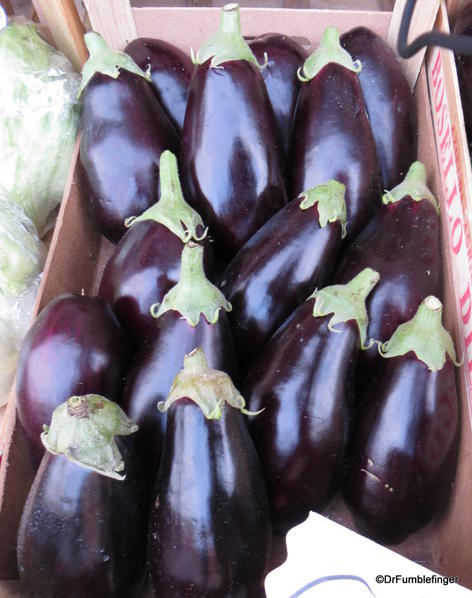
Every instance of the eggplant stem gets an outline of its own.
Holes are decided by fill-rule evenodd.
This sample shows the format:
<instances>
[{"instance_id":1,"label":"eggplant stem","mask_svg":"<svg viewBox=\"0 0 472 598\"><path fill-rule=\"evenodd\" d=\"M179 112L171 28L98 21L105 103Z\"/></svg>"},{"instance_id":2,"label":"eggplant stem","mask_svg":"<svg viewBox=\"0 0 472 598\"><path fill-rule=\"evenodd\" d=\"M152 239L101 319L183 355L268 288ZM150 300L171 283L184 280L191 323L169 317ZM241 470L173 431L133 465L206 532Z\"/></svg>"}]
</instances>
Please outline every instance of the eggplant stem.
<instances>
[{"instance_id":1,"label":"eggplant stem","mask_svg":"<svg viewBox=\"0 0 472 598\"><path fill-rule=\"evenodd\" d=\"M203 350L199 347L184 357L184 368L179 372L174 380L172 387L166 400L159 402L157 406L160 412L165 412L175 403L184 398L190 399L198 405L207 419L216 420L221 418L223 408L227 405L238 410L245 415L256 415L261 412L251 412L245 409L245 403L244 399L235 387L231 379L226 373L209 367Z\"/></svg>"},{"instance_id":2,"label":"eggplant stem","mask_svg":"<svg viewBox=\"0 0 472 598\"><path fill-rule=\"evenodd\" d=\"M410 167L403 181L391 190L386 190L382 197L382 203L385 205L398 202L406 197L410 197L417 202L424 200L429 201L433 206L438 214L440 210L439 203L433 194L427 186L427 176L424 164L416 160Z\"/></svg>"},{"instance_id":3,"label":"eggplant stem","mask_svg":"<svg viewBox=\"0 0 472 598\"><path fill-rule=\"evenodd\" d=\"M164 150L160 157L159 173L160 185L160 200L137 217L131 216L125 220L125 226L131 226L137 222L152 220L165 226L185 243L192 239L201 240L207 235L204 231L203 236L198 234L198 228L204 229L203 221L198 213L185 201L180 182L176 156L168 150Z\"/></svg>"},{"instance_id":4,"label":"eggplant stem","mask_svg":"<svg viewBox=\"0 0 472 598\"><path fill-rule=\"evenodd\" d=\"M459 367L461 363L457 359L453 341L451 336L442 325L442 303L435 296L428 296L423 300L414 316L408 321L399 325L392 335L390 339L381 345L379 352L383 358L391 358L401 356L411 352L415 353L418 360L423 362L432 371L438 371L443 368L448 355L455 366Z\"/></svg>"},{"instance_id":5,"label":"eggplant stem","mask_svg":"<svg viewBox=\"0 0 472 598\"><path fill-rule=\"evenodd\" d=\"M90 394L81 396L73 396L54 410L50 426L44 426L41 440L46 449L54 455L63 455L73 462L105 476L121 480L126 476L120 473L126 468L114 436L132 434L138 430L138 426L132 422L118 405L102 396Z\"/></svg>"},{"instance_id":6,"label":"eggplant stem","mask_svg":"<svg viewBox=\"0 0 472 598\"><path fill-rule=\"evenodd\" d=\"M314 293L310 298L315 298L313 317L322 317L333 314L328 323L328 329L333 332L341 332L333 327L337 324L347 322L351 320L356 322L359 332L359 343L362 350L369 348L372 344L366 344L366 340L368 324L368 316L365 302L369 294L380 279L378 272L369 268L365 268L345 285L335 285L326 287Z\"/></svg>"},{"instance_id":7,"label":"eggplant stem","mask_svg":"<svg viewBox=\"0 0 472 598\"><path fill-rule=\"evenodd\" d=\"M170 310L176 311L182 315L192 327L196 327L202 314L209 324L215 324L219 317L219 310L223 309L228 312L232 309L231 303L227 300L221 291L207 279L203 268L204 247L191 241L183 247L181 262L180 278L177 284L165 295L157 312L151 308L151 314L158 319L166 312Z\"/></svg>"},{"instance_id":8,"label":"eggplant stem","mask_svg":"<svg viewBox=\"0 0 472 598\"><path fill-rule=\"evenodd\" d=\"M244 60L248 62L253 63L256 67L261 68L251 49L241 34L241 27L239 5L235 3L224 5L221 12L220 24L218 30L208 37L194 56L195 64L199 65L203 64L211 58L211 68L225 68L221 66L224 62Z\"/></svg>"},{"instance_id":9,"label":"eggplant stem","mask_svg":"<svg viewBox=\"0 0 472 598\"><path fill-rule=\"evenodd\" d=\"M356 73L361 71L362 66L359 60L354 61L349 53L340 45L340 35L337 27L327 27L324 32L319 46L304 62L302 69L305 79L302 79L299 73L297 73L300 80L306 82L311 80L327 65L332 63L340 65L345 68Z\"/></svg>"},{"instance_id":10,"label":"eggplant stem","mask_svg":"<svg viewBox=\"0 0 472 598\"><path fill-rule=\"evenodd\" d=\"M109 48L103 38L97 32L89 32L84 35L85 44L89 52L89 57L82 69L82 78L78 93L79 98L89 82L96 73L101 73L112 78L117 79L122 69L126 70L151 82L150 70L150 66L146 71L142 71L131 57L123 52L113 50Z\"/></svg>"}]
</instances>

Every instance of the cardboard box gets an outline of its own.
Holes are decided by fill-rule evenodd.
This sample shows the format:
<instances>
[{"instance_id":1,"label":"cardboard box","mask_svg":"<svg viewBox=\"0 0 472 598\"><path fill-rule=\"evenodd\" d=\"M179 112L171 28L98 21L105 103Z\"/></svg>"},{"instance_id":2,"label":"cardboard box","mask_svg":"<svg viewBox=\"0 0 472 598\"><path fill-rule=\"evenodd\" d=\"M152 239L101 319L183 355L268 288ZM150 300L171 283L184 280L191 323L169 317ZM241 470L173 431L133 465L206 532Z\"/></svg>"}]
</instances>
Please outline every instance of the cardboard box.
<instances>
[{"instance_id":1,"label":"cardboard box","mask_svg":"<svg viewBox=\"0 0 472 598\"><path fill-rule=\"evenodd\" d=\"M465 353L466 341L463 313L467 306L469 285L470 271L456 256L463 257L462 252L470 248L459 187L453 197L450 182L454 165L447 167L446 155L442 153L440 163L436 149L435 124L439 131L440 122L432 111L430 93L438 95L437 86L446 63L435 64L436 55L434 51L428 54L427 67L422 68L415 91L419 120L419 159L425 163L429 177L429 184L441 204L444 272L445 322L453 334L459 356ZM462 405L462 432L456 483L447 513L441 519L414 535L394 550L442 574L459 577L462 585L472 588L472 510L469 505L472 494L472 430L470 418L470 378L467 357L457 376ZM55 231L37 304L37 310L41 309L54 297L62 292L95 293L105 262L112 249L111 244L97 233L88 215L76 168L77 155L76 151L64 199ZM11 579L17 576L15 545L17 528L24 500L32 480L32 472L25 450L24 438L16 420L15 399L13 394L6 414L6 436L0 469L0 578ZM240 11L244 35L254 35L269 31L277 31L308 40L312 47L318 45L325 26L336 25L342 33L358 25L364 25L386 38L391 17L387 12L291 10L245 8ZM218 26L219 9L157 8L132 9L138 35L160 38L172 42L188 52L190 46L196 49L208 34ZM336 497L327 515L341 523L355 529L341 499ZM452 145L438 137L438 148L452 149ZM444 118L451 119L450 106L446 105ZM432 86L428 90L428 76Z\"/></svg>"}]
</instances>

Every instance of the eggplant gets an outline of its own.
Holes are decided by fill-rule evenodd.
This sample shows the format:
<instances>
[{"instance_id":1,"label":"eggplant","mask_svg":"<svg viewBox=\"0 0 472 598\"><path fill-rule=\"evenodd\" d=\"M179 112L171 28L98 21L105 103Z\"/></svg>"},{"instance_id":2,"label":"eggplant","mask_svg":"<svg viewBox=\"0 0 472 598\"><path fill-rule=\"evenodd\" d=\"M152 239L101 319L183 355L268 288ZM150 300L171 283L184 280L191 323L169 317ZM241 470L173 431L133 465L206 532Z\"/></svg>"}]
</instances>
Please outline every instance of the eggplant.
<instances>
[{"instance_id":1,"label":"eggplant","mask_svg":"<svg viewBox=\"0 0 472 598\"><path fill-rule=\"evenodd\" d=\"M55 408L72 395L95 393L120 399L127 358L126 338L109 305L99 298L64 294L49 303L39 315L25 337L20 351L16 382L17 406L19 419L25 431L35 463L41 459L44 450L40 438L44 422L49 421Z\"/></svg>"},{"instance_id":2,"label":"eggplant","mask_svg":"<svg viewBox=\"0 0 472 598\"><path fill-rule=\"evenodd\" d=\"M212 367L226 371L233 377L237 371L232 338L226 312L232 308L221 292L207 280L203 268L203 247L190 241L183 249L179 282L165 296L157 311L153 307L153 313L157 318L151 331L135 355L127 380L124 398L125 411L141 427L134 440L141 459L146 465L146 470L150 472L149 479L154 481L159 465L165 431L166 417L156 410L157 403L165 399L175 377L179 371L185 355L199 346L203 348Z\"/></svg>"},{"instance_id":3,"label":"eggplant","mask_svg":"<svg viewBox=\"0 0 472 598\"><path fill-rule=\"evenodd\" d=\"M233 308L229 316L236 348L243 364L251 363L272 334L315 287L324 286L336 262L341 245L341 241L346 232L345 185L333 180L308 190L291 202L275 215L241 248L224 273L221 287Z\"/></svg>"},{"instance_id":4,"label":"eggplant","mask_svg":"<svg viewBox=\"0 0 472 598\"><path fill-rule=\"evenodd\" d=\"M290 155L291 192L293 197L305 190L334 178L346 185L346 200L348 228L346 241L351 241L365 225L375 210L381 191L381 173L374 139L368 119L358 76L359 66L339 44L339 31L333 27L328 27L324 33L320 47L305 61L300 76L302 84L295 114Z\"/></svg>"},{"instance_id":5,"label":"eggplant","mask_svg":"<svg viewBox=\"0 0 472 598\"><path fill-rule=\"evenodd\" d=\"M42 438L47 449L28 496L22 516L18 538L18 558L20 578L23 592L31 598L117 598L138 596L144 577L147 513L141 498L143 477L131 455L127 454L126 480L123 472L124 463L113 435L128 435L138 429L115 403L97 395L73 396L54 411L50 428L46 426Z\"/></svg>"},{"instance_id":6,"label":"eggplant","mask_svg":"<svg viewBox=\"0 0 472 598\"><path fill-rule=\"evenodd\" d=\"M444 512L453 487L459 439L460 412L455 382L454 365L456 361L453 341L441 324L442 304L435 296L429 296L423 301L412 319L398 327L389 341L381 346L381 354L389 360L383 366L380 378L368 388L359 407L349 453L349 462L344 491L347 503L361 532L378 541L391 544L398 543Z\"/></svg>"},{"instance_id":7,"label":"eggplant","mask_svg":"<svg viewBox=\"0 0 472 598\"><path fill-rule=\"evenodd\" d=\"M346 49L354 60L359 60L362 66L359 76L360 85L376 146L381 170L384 189L391 189L403 180L411 163L417 159L418 127L416 106L407 80L394 52L382 38L366 27L357 27L340 36L341 46Z\"/></svg>"},{"instance_id":8,"label":"eggplant","mask_svg":"<svg viewBox=\"0 0 472 598\"><path fill-rule=\"evenodd\" d=\"M245 413L244 401L226 373L209 368L203 350L199 348L185 357L184 368L178 375L166 401L159 405L161 410L168 411L168 423L164 450L157 480L149 531L148 558L150 576L157 595L163 598L219 598L223 597L242 598L264 595L263 584L270 547L270 524L268 503L259 462L241 413Z\"/></svg>"},{"instance_id":9,"label":"eggplant","mask_svg":"<svg viewBox=\"0 0 472 598\"><path fill-rule=\"evenodd\" d=\"M186 186L185 191L188 201L201 215L209 227L216 246L215 253L228 262L242 245L273 215L286 203L282 154L272 107L256 59L240 33L239 6L233 3L222 8L220 29L203 44L196 57L198 64L192 77L189 92L182 139L182 176Z\"/></svg>"},{"instance_id":10,"label":"eggplant","mask_svg":"<svg viewBox=\"0 0 472 598\"><path fill-rule=\"evenodd\" d=\"M294 114L300 86L300 82L297 76L298 69L306 58L306 52L293 38L277 33L267 33L250 40L249 45L257 60L262 65L266 59L268 64L261 71L274 112L284 153L284 158L288 158Z\"/></svg>"},{"instance_id":11,"label":"eggplant","mask_svg":"<svg viewBox=\"0 0 472 598\"><path fill-rule=\"evenodd\" d=\"M189 239L202 240L206 233L200 216L185 202L179 181L176 157L167 150L161 154L159 175L161 195L159 201L140 216L128 220L129 229L116 247L104 270L98 294L111 305L122 326L135 345L139 345L154 323L150 310L151 305L161 302L168 290L178 282L180 271L180 263L183 246ZM206 247L206 256L210 252L210 248Z\"/></svg>"},{"instance_id":12,"label":"eggplant","mask_svg":"<svg viewBox=\"0 0 472 598\"><path fill-rule=\"evenodd\" d=\"M466 130L469 143L472 139L472 56L456 54L455 58L459 83ZM472 36L472 5L470 2L464 4L458 15L453 27L453 33Z\"/></svg>"},{"instance_id":13,"label":"eggplant","mask_svg":"<svg viewBox=\"0 0 472 598\"><path fill-rule=\"evenodd\" d=\"M152 87L156 96L178 134L182 132L189 86L194 67L189 56L179 48L165 41L151 38L137 38L130 42L123 51L130 56L143 71L150 67L151 81Z\"/></svg>"},{"instance_id":14,"label":"eggplant","mask_svg":"<svg viewBox=\"0 0 472 598\"><path fill-rule=\"evenodd\" d=\"M244 391L250 410L262 412L250 420L250 432L260 459L271 507L272 528L276 535L283 535L292 527L302 522L312 509L322 513L340 486L343 461L348 435L353 397L354 372L359 348L365 348L367 324L366 298L379 279L378 273L368 268L346 285L331 286L316 292L294 312L288 321L274 334L251 370L244 385Z\"/></svg>"},{"instance_id":15,"label":"eggplant","mask_svg":"<svg viewBox=\"0 0 472 598\"><path fill-rule=\"evenodd\" d=\"M426 185L426 171L422 163L416 161L411 166L404 181L390 192L383 195L383 203L366 227L346 251L335 276L336 282L345 283L367 266L380 272L381 280L368 298L369 327L367 335L383 342L387 340L398 326L412 317L423 299L430 294L440 294L442 274L439 207L436 199ZM361 355L359 373L362 383L376 375L381 360L376 349L372 348Z\"/></svg>"},{"instance_id":16,"label":"eggplant","mask_svg":"<svg viewBox=\"0 0 472 598\"><path fill-rule=\"evenodd\" d=\"M178 155L180 149L179 137L153 92L148 80L149 76L142 72L130 57L122 53L110 50L98 34L91 32L84 36L90 56L83 68L80 91L82 95L80 161L82 169L81 176L85 188L89 209L100 231L113 242L118 242L126 231L125 220L131 216L138 216L157 201L159 194L159 161L161 153L167 149Z\"/></svg>"}]
</instances>

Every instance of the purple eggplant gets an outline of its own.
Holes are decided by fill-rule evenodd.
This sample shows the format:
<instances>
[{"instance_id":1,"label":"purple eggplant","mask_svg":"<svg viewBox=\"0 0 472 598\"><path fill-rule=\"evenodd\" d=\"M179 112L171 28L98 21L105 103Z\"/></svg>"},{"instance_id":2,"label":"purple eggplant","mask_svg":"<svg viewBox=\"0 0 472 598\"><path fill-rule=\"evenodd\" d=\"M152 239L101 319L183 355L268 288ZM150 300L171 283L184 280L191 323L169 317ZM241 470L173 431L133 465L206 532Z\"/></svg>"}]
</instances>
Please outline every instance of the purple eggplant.
<instances>
[{"instance_id":1,"label":"purple eggplant","mask_svg":"<svg viewBox=\"0 0 472 598\"><path fill-rule=\"evenodd\" d=\"M181 255L184 244L191 238L201 240L204 235L203 223L199 215L186 203L181 190L177 167L177 160L171 152L165 151L161 154L159 170L161 195L158 203L127 223L131 227L118 244L105 267L98 295L109 302L128 336L138 345L153 326L155 321L150 312L151 305L161 302L168 290L179 281ZM207 246L206 255L211 250Z\"/></svg>"},{"instance_id":2,"label":"purple eggplant","mask_svg":"<svg viewBox=\"0 0 472 598\"><path fill-rule=\"evenodd\" d=\"M424 297L431 294L440 294L442 274L440 240L440 223L438 203L426 185L426 172L422 163L416 161L410 168L404 182L383 196L383 203L366 227L346 251L335 278L340 283L346 282L367 266L380 272L381 280L368 298L369 325L368 336L384 342L391 336L398 325L410 319L415 313ZM381 358L373 346L369 351L364 352L360 359L360 377L364 380L375 376Z\"/></svg>"},{"instance_id":3,"label":"purple eggplant","mask_svg":"<svg viewBox=\"0 0 472 598\"><path fill-rule=\"evenodd\" d=\"M298 69L306 58L306 52L295 40L288 36L277 33L267 33L250 40L249 45L259 63L263 64L267 55L267 64L261 71L276 118L285 158L288 158L294 114L300 86L300 81L297 75Z\"/></svg>"},{"instance_id":4,"label":"purple eggplant","mask_svg":"<svg viewBox=\"0 0 472 598\"><path fill-rule=\"evenodd\" d=\"M472 139L472 56L460 55L459 53L456 57L456 63L463 109L464 114L464 118L469 144ZM454 23L453 29L453 33L472 36L472 4L469 2L464 4Z\"/></svg>"},{"instance_id":5,"label":"purple eggplant","mask_svg":"<svg viewBox=\"0 0 472 598\"><path fill-rule=\"evenodd\" d=\"M443 512L452 491L459 439L459 406L455 382L454 364L456 360L453 341L441 324L442 304L436 297L429 296L422 303L413 319L399 326L390 340L381 347L382 356L390 359L383 366L380 378L366 390L359 407L350 450L348 471L345 486L346 501L360 530L368 536L384 543L398 543Z\"/></svg>"},{"instance_id":6,"label":"purple eggplant","mask_svg":"<svg viewBox=\"0 0 472 598\"><path fill-rule=\"evenodd\" d=\"M346 212L344 185L333 180L306 191L298 198L292 201L274 216L242 247L224 273L221 287L233 308L229 316L236 348L242 363L251 363L262 347L269 339L272 334L315 287L322 286L327 280L336 262L341 245L341 239L345 234Z\"/></svg>"},{"instance_id":7,"label":"purple eggplant","mask_svg":"<svg viewBox=\"0 0 472 598\"><path fill-rule=\"evenodd\" d=\"M209 368L203 352L200 348L185 357L184 368L178 375L166 401L160 405L160 410L168 410L168 424L162 460L158 475L149 531L149 571L157 596L164 598L219 598L223 597L242 598L262 596L270 544L270 524L268 503L259 462L241 413L245 412L243 399L226 373Z\"/></svg>"},{"instance_id":8,"label":"purple eggplant","mask_svg":"<svg viewBox=\"0 0 472 598\"><path fill-rule=\"evenodd\" d=\"M356 27L341 36L341 44L354 60L359 60L362 66L359 76L359 80L372 131L375 141L381 169L384 189L390 189L399 184L405 176L409 167L417 158L418 128L416 106L407 80L394 52L381 37L365 27Z\"/></svg>"},{"instance_id":9,"label":"purple eggplant","mask_svg":"<svg viewBox=\"0 0 472 598\"><path fill-rule=\"evenodd\" d=\"M127 453L126 480L123 474L124 462L113 436L131 434L137 428L116 404L98 395L73 396L53 413L51 425L42 435L47 451L43 458L24 508L18 538L18 563L23 592L30 598L127 598L137 597L144 578L147 512L141 497L143 485L137 463Z\"/></svg>"},{"instance_id":10,"label":"purple eggplant","mask_svg":"<svg viewBox=\"0 0 472 598\"><path fill-rule=\"evenodd\" d=\"M138 66L144 71L149 67L151 76L153 90L177 132L181 135L184 119L189 85L194 68L189 56L175 46L162 40L147 38L137 38L128 44L125 49L125 53L132 57Z\"/></svg>"},{"instance_id":11,"label":"purple eggplant","mask_svg":"<svg viewBox=\"0 0 472 598\"><path fill-rule=\"evenodd\" d=\"M92 214L101 232L116 243L126 231L125 221L129 216L139 215L156 202L159 195L159 157L166 148L176 154L180 152L180 142L175 130L154 94L145 74L139 68L130 57L120 52L111 51L99 35L93 32L85 34L85 41L91 56L82 69L82 99L80 159L87 200Z\"/></svg>"},{"instance_id":12,"label":"purple eggplant","mask_svg":"<svg viewBox=\"0 0 472 598\"><path fill-rule=\"evenodd\" d=\"M347 240L352 240L366 224L376 208L381 192L381 173L374 139L368 119L357 72L361 68L339 44L339 33L335 27L328 27L324 33L320 47L305 61L300 75L302 83L295 115L290 156L291 192L293 197L305 190L334 178L346 185L347 229Z\"/></svg>"},{"instance_id":13,"label":"purple eggplant","mask_svg":"<svg viewBox=\"0 0 472 598\"><path fill-rule=\"evenodd\" d=\"M193 75L190 86L182 140L182 176L187 188L186 197L208 225L216 246L215 252L228 262L243 244L286 202L282 156L274 113L256 59L240 33L239 7L235 4L223 6L220 29L202 46L197 55L198 65Z\"/></svg>"},{"instance_id":14,"label":"purple eggplant","mask_svg":"<svg viewBox=\"0 0 472 598\"><path fill-rule=\"evenodd\" d=\"M230 328L225 312L232 308L221 292L207 280L203 268L203 247L190 241L183 249L179 282L166 294L157 312L153 311L157 317L153 327L135 356L127 381L124 400L125 410L141 428L135 438L137 449L150 474L150 479L154 480L159 465L165 430L165 416L156 410L157 403L165 399L176 375L179 371L185 355L199 346L203 348L211 366L226 371L233 377L236 373L234 351Z\"/></svg>"},{"instance_id":15,"label":"purple eggplant","mask_svg":"<svg viewBox=\"0 0 472 598\"><path fill-rule=\"evenodd\" d=\"M310 510L323 511L340 485L343 460L348 434L352 401L354 372L359 347L365 347L367 324L366 297L379 279L378 273L367 268L348 284L327 287L313 294L273 336L250 372L244 388L250 409L261 413L250 420L250 431L260 458L271 506L272 524L275 535L282 535L307 517Z\"/></svg>"},{"instance_id":16,"label":"purple eggplant","mask_svg":"<svg viewBox=\"0 0 472 598\"><path fill-rule=\"evenodd\" d=\"M20 353L17 374L17 404L18 414L32 449L32 456L36 459L43 455L43 447L40 438L44 423L50 420L54 409L72 395L93 393L119 398L127 359L126 338L109 305L99 298L64 294L51 301L39 315L25 337Z\"/></svg>"}]
</instances>

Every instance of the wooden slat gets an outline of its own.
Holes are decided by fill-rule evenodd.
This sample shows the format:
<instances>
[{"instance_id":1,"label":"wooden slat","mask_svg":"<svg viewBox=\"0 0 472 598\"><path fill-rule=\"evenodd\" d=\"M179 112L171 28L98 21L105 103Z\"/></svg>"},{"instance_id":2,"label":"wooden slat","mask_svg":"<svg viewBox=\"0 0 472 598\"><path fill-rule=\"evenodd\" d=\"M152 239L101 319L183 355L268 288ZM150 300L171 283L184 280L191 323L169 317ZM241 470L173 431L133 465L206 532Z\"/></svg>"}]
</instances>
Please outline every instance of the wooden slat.
<instances>
[{"instance_id":1,"label":"wooden slat","mask_svg":"<svg viewBox=\"0 0 472 598\"><path fill-rule=\"evenodd\" d=\"M0 4L4 9L7 15L12 16L14 15L14 11L11 2L8 0L0 0Z\"/></svg>"},{"instance_id":2,"label":"wooden slat","mask_svg":"<svg viewBox=\"0 0 472 598\"><path fill-rule=\"evenodd\" d=\"M137 37L136 28L129 0L84 0L84 2L93 30L102 35L109 46L118 50L122 50L126 45L130 41Z\"/></svg>"},{"instance_id":3,"label":"wooden slat","mask_svg":"<svg viewBox=\"0 0 472 598\"><path fill-rule=\"evenodd\" d=\"M464 0L446 0L447 11L449 16L449 21L451 25L452 25L454 18L465 3Z\"/></svg>"},{"instance_id":4,"label":"wooden slat","mask_svg":"<svg viewBox=\"0 0 472 598\"><path fill-rule=\"evenodd\" d=\"M408 41L415 39L420 34L431 31L434 25L441 0L417 0L410 27ZM407 60L400 59L411 88L414 89L425 55L426 47ZM407 0L396 0L392 16L388 37L388 43L396 50L399 31L402 17Z\"/></svg>"},{"instance_id":5,"label":"wooden slat","mask_svg":"<svg viewBox=\"0 0 472 598\"><path fill-rule=\"evenodd\" d=\"M69 58L76 69L80 71L88 56L83 39L85 30L78 14L73 0L32 0L35 8L42 22L46 24L49 28L53 37L56 46Z\"/></svg>"}]
</instances>

